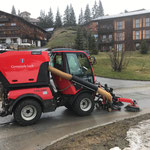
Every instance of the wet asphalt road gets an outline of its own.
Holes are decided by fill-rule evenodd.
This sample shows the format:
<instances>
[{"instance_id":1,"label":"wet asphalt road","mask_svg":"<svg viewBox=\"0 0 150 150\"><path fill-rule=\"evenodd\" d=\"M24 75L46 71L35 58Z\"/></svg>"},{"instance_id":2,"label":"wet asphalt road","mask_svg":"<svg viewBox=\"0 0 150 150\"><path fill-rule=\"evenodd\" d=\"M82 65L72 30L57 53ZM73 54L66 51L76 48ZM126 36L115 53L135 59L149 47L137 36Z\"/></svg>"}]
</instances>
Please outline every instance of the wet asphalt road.
<instances>
[{"instance_id":1,"label":"wet asphalt road","mask_svg":"<svg viewBox=\"0 0 150 150\"><path fill-rule=\"evenodd\" d=\"M88 128L99 125L103 125L112 122L122 119L150 112L150 82L134 81L116 80L112 79L100 78L95 78L102 84L108 83L109 86L114 88L114 91L117 95L128 98L136 99L141 109L141 112L135 113L127 112L123 109L120 111L110 113L105 111L100 111L96 110L89 116L83 117L79 117L75 115L64 107L60 107L54 112L43 114L40 120L37 124L31 126L25 127L21 127L13 122L13 116L8 116L4 118L0 118L0 124L10 122L9 124L0 125L0 150L39 150L44 148L50 144L54 141L68 134L82 130Z\"/></svg>"}]
</instances>

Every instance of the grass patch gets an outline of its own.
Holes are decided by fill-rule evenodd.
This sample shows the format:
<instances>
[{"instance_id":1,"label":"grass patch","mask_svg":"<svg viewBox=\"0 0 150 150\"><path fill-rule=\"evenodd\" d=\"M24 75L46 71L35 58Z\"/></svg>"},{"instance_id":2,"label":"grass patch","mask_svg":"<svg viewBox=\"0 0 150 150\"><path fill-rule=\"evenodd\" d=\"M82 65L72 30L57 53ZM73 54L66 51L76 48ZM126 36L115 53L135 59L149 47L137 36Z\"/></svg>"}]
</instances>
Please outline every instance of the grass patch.
<instances>
[{"instance_id":1,"label":"grass patch","mask_svg":"<svg viewBox=\"0 0 150 150\"><path fill-rule=\"evenodd\" d=\"M70 27L68 28L61 28L56 30L53 35L52 38L51 38L46 46L46 47L53 48L63 47L66 48L70 48L74 47L75 43L76 33L77 32L75 27Z\"/></svg>"},{"instance_id":2,"label":"grass patch","mask_svg":"<svg viewBox=\"0 0 150 150\"><path fill-rule=\"evenodd\" d=\"M95 75L104 77L113 78L123 79L140 80L150 80L150 53L145 55L143 55L138 52L128 52L126 57L129 61L129 63L126 69L121 72L114 72L111 67L111 63L109 57L107 53L101 52L100 54L95 56L97 61L97 64L95 65L94 66Z\"/></svg>"}]
</instances>

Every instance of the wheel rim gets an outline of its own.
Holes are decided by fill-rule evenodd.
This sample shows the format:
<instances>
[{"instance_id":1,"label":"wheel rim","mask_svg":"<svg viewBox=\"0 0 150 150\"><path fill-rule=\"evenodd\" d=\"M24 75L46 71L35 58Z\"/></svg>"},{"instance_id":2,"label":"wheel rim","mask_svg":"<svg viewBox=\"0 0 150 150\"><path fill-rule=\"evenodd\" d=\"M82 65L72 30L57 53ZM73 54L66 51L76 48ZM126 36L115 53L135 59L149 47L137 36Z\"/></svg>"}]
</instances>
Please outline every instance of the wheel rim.
<instances>
[{"instance_id":1,"label":"wheel rim","mask_svg":"<svg viewBox=\"0 0 150 150\"><path fill-rule=\"evenodd\" d=\"M37 110L36 110L35 106L31 105L28 105L24 107L21 111L21 116L24 120L29 121L35 118L37 114Z\"/></svg>"},{"instance_id":2,"label":"wheel rim","mask_svg":"<svg viewBox=\"0 0 150 150\"><path fill-rule=\"evenodd\" d=\"M82 111L87 111L91 109L92 105L92 103L90 99L86 98L82 99L82 101L80 103L80 107Z\"/></svg>"}]
</instances>

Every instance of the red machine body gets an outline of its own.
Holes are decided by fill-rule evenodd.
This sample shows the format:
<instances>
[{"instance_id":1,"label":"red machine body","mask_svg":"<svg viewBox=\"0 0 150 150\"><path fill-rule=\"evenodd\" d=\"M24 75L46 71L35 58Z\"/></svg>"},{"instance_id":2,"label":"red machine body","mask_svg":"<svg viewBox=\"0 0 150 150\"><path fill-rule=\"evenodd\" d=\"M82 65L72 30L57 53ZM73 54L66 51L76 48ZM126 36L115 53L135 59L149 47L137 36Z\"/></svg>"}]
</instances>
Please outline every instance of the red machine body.
<instances>
[{"instance_id":1,"label":"red machine body","mask_svg":"<svg viewBox=\"0 0 150 150\"><path fill-rule=\"evenodd\" d=\"M65 106L71 110L74 106L74 110L77 114L82 116L90 114L94 108L94 92L86 88L81 85L76 84L71 81L61 78L59 76L52 74L53 81L55 85L56 91L50 82L50 77L48 67L50 65L50 61L48 52L34 51L8 51L0 54L0 82L3 86L2 106L3 110L0 114L0 116L6 116L13 113L16 121L21 125L29 125L35 123L40 117L42 112L48 112L53 111L59 106ZM59 51L52 51L52 60L53 66L62 71L74 75L78 76L92 83L95 83L95 79L93 69L90 62L89 58L85 52L81 51L76 51L72 50L68 51L61 50ZM78 102L78 101L82 101L82 105ZM79 108L82 106L84 108Z\"/></svg>"},{"instance_id":2,"label":"red machine body","mask_svg":"<svg viewBox=\"0 0 150 150\"><path fill-rule=\"evenodd\" d=\"M34 53L36 52L27 51L23 51L17 52L13 51L9 51L9 52L2 53L0 56L0 65L1 65L0 69L1 75L3 75L9 83L10 84L18 84L29 83L33 83L38 82L39 68L42 67L42 64L47 62L48 64L49 62L49 57L47 53L48 52L42 52L42 56L39 52L39 54ZM7 57L7 61L6 59Z\"/></svg>"},{"instance_id":3,"label":"red machine body","mask_svg":"<svg viewBox=\"0 0 150 150\"><path fill-rule=\"evenodd\" d=\"M20 98L21 97L22 99L23 95L25 97L31 95L31 96L35 95L42 99L43 100L48 100L53 99L53 96L51 92L49 87L43 87L41 88L33 88L21 89L10 91L9 91L8 95L8 99L15 100Z\"/></svg>"}]
</instances>

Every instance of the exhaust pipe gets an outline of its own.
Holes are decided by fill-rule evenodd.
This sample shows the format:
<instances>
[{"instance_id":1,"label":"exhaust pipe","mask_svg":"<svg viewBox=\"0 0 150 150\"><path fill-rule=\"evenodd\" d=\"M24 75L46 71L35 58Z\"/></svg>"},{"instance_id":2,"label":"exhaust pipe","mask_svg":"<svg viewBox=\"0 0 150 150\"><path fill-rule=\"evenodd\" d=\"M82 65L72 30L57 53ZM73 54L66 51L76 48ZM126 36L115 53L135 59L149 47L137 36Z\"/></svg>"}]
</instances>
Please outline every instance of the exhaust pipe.
<instances>
[{"instance_id":1,"label":"exhaust pipe","mask_svg":"<svg viewBox=\"0 0 150 150\"><path fill-rule=\"evenodd\" d=\"M93 84L84 80L83 80L80 78L76 76L74 76L72 75L59 70L53 67L49 66L48 69L49 71L58 76L67 80L69 80L77 83L83 86L84 87L96 92L103 96L111 103L112 103L112 98L111 94L101 88L100 88Z\"/></svg>"}]
</instances>

